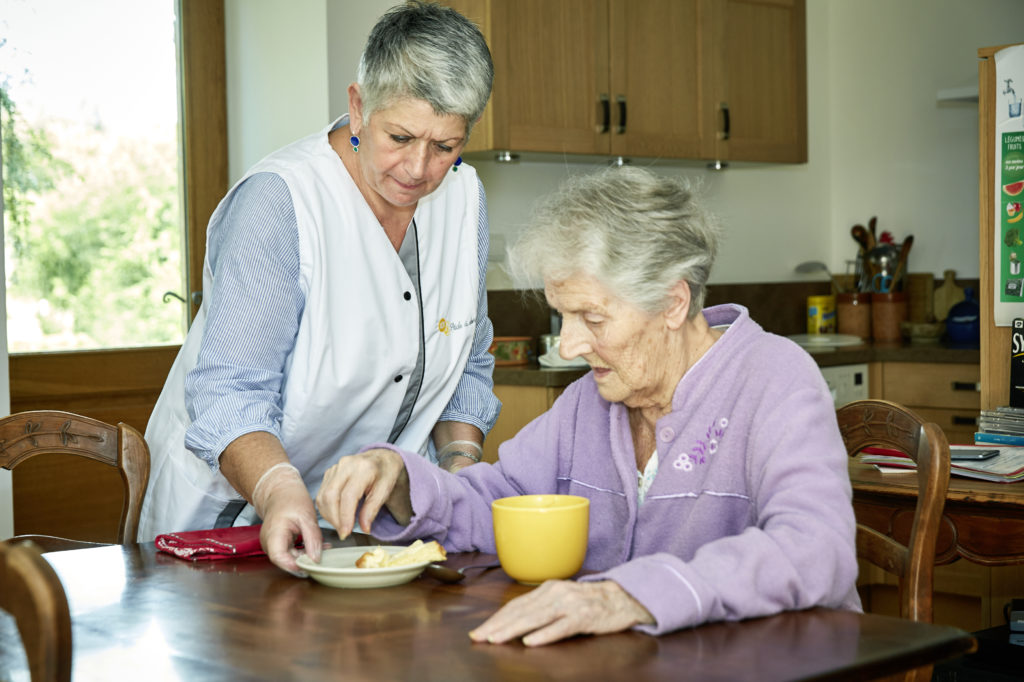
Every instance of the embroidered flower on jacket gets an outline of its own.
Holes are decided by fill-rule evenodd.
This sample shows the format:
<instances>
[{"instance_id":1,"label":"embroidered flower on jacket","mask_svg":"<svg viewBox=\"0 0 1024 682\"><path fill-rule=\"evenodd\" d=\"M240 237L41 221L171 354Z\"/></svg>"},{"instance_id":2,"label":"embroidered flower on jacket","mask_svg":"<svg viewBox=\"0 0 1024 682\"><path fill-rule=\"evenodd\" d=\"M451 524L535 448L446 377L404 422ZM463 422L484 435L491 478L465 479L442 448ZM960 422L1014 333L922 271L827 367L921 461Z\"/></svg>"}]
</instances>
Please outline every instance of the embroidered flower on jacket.
<instances>
[{"instance_id":1,"label":"embroidered flower on jacket","mask_svg":"<svg viewBox=\"0 0 1024 682\"><path fill-rule=\"evenodd\" d=\"M727 417L721 417L714 422L708 428L704 439L697 441L690 453L682 453L672 462L675 469L687 472L693 471L695 464L706 464L709 458L717 452L721 440L729 423Z\"/></svg>"}]
</instances>

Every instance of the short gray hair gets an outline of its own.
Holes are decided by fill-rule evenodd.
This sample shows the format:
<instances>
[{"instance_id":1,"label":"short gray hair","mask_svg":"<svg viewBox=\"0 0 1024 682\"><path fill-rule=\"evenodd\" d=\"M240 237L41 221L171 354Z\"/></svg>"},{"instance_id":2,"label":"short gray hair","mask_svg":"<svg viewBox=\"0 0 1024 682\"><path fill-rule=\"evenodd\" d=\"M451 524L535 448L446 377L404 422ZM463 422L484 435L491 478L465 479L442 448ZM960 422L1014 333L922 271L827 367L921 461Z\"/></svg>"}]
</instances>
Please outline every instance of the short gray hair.
<instances>
[{"instance_id":1,"label":"short gray hair","mask_svg":"<svg viewBox=\"0 0 1024 682\"><path fill-rule=\"evenodd\" d=\"M361 89L364 119L368 120L372 113L405 98L421 99L429 103L437 115L459 115L466 121L467 136L473 124L482 114L490 95L493 79L493 65L488 47L478 27L457 11L432 3L414 1L394 7L387 11L372 29L360 60L357 79Z\"/></svg>"},{"instance_id":2,"label":"short gray hair","mask_svg":"<svg viewBox=\"0 0 1024 682\"><path fill-rule=\"evenodd\" d=\"M570 178L556 192L539 201L530 224L509 251L508 270L518 288L533 288L544 280L559 280L576 275L593 276L617 296L651 315L665 309L671 288L681 280L688 282L692 297L687 317L693 318L702 310L710 271L717 254L720 230L717 218L708 211L697 194L696 184L682 177L662 175L632 167L619 167Z\"/></svg>"}]
</instances>

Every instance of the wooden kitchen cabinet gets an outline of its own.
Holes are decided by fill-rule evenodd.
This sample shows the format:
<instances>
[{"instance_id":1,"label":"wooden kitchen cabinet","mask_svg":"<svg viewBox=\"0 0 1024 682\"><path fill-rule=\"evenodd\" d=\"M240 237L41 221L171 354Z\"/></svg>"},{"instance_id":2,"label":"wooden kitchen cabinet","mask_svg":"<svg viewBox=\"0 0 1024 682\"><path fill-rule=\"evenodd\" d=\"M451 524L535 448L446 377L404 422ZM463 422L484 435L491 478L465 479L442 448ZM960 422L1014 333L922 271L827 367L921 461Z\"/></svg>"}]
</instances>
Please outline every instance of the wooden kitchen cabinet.
<instances>
[{"instance_id":1,"label":"wooden kitchen cabinet","mask_svg":"<svg viewBox=\"0 0 1024 682\"><path fill-rule=\"evenodd\" d=\"M564 387L519 385L505 385L495 384L494 393L502 403L502 409L497 421L484 441L484 461L495 463L498 458L498 449L500 444L513 437L528 423L551 407L557 397L564 391Z\"/></svg>"},{"instance_id":2,"label":"wooden kitchen cabinet","mask_svg":"<svg viewBox=\"0 0 1024 682\"><path fill-rule=\"evenodd\" d=\"M901 404L913 410L926 420L934 422L940 426L951 444L973 444L980 408L980 366L976 364L945 363L882 362L873 364L869 382L873 396Z\"/></svg>"},{"instance_id":3,"label":"wooden kitchen cabinet","mask_svg":"<svg viewBox=\"0 0 1024 682\"><path fill-rule=\"evenodd\" d=\"M514 0L444 0L478 23L487 37L495 64L495 84L491 101L466 150L528 152L776 162L806 162L806 38L804 0Z\"/></svg>"}]
</instances>

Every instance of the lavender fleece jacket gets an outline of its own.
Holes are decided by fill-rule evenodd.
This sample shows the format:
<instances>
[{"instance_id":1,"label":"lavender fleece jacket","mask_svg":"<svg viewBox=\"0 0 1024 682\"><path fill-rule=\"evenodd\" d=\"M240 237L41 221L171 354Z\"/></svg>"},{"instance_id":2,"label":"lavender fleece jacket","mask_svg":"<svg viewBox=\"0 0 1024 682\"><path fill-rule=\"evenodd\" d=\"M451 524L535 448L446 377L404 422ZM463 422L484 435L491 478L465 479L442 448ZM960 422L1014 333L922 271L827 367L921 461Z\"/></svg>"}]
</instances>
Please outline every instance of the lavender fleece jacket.
<instances>
[{"instance_id":1,"label":"lavender fleece jacket","mask_svg":"<svg viewBox=\"0 0 1024 682\"><path fill-rule=\"evenodd\" d=\"M720 339L682 378L673 396L673 409L655 425L660 468L643 504L638 506L637 471L625 405L604 401L590 373L569 386L552 407L500 447L498 464L477 464L450 475L418 454L400 451L409 472L414 515L408 527L399 526L385 510L373 525L372 534L385 540L437 539L449 550L495 552L490 501L508 495L559 493L590 498L589 544L582 581L612 579L648 609L657 624L638 628L654 635L710 621L735 620L818 606L861 610L856 590L855 525L845 451L829 391L812 358L792 341L763 331L740 305L721 305L703 311L710 326L730 325Z\"/></svg>"}]
</instances>

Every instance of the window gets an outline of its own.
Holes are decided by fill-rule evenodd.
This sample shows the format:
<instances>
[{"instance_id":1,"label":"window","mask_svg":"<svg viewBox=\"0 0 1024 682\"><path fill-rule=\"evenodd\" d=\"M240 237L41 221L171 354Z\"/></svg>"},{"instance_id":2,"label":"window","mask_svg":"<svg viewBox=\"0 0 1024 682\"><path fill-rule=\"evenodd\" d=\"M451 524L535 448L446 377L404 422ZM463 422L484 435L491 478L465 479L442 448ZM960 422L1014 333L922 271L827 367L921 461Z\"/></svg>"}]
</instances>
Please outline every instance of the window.
<instances>
[{"instance_id":1,"label":"window","mask_svg":"<svg viewBox=\"0 0 1024 682\"><path fill-rule=\"evenodd\" d=\"M175 1L171 0L89 0L0 0L0 84L3 88L4 202L8 348L13 352L135 347L181 343L187 323L186 251L178 93Z\"/></svg>"}]
</instances>

